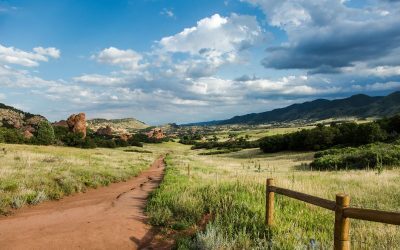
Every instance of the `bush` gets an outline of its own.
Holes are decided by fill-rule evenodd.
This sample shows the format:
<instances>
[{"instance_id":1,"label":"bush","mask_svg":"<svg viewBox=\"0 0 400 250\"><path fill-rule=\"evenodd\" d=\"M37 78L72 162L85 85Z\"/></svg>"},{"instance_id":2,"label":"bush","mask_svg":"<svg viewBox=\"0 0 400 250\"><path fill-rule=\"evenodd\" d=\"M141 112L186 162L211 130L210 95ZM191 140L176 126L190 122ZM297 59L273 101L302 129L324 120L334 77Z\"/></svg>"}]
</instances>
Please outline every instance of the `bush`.
<instances>
[{"instance_id":1,"label":"bush","mask_svg":"<svg viewBox=\"0 0 400 250\"><path fill-rule=\"evenodd\" d=\"M231 141L218 142L216 141L200 142L196 142L192 147L192 149L216 149L220 150L225 149L238 149L251 148L255 148L259 147L259 142L257 141L248 141L242 137L240 138L235 139L237 140Z\"/></svg>"},{"instance_id":2,"label":"bush","mask_svg":"<svg viewBox=\"0 0 400 250\"><path fill-rule=\"evenodd\" d=\"M364 145L370 143L386 141L387 137L387 132L380 127L378 123L373 122L371 123L359 124L354 123L332 124L328 126L319 125L315 128L307 130L304 129L300 131L292 133L265 137L260 140L260 149L267 153L271 153L288 150L300 151L315 150L324 150L338 145L345 146L355 146Z\"/></svg>"},{"instance_id":3,"label":"bush","mask_svg":"<svg viewBox=\"0 0 400 250\"><path fill-rule=\"evenodd\" d=\"M5 127L1 128L0 129L0 142L16 144L20 144L25 142L25 140L21 132L16 129L8 128L3 128Z\"/></svg>"},{"instance_id":4,"label":"bush","mask_svg":"<svg viewBox=\"0 0 400 250\"><path fill-rule=\"evenodd\" d=\"M41 121L38 125L37 131L36 133L36 137L33 139L34 143L42 145L52 145L55 140L55 134L53 128L49 122L45 121Z\"/></svg>"},{"instance_id":5,"label":"bush","mask_svg":"<svg viewBox=\"0 0 400 250\"><path fill-rule=\"evenodd\" d=\"M316 153L315 158L311 165L314 169L325 170L354 169L365 169L372 168L370 169L392 166L400 166L400 146L392 144L379 143L365 145L357 148L350 147L338 149L332 149Z\"/></svg>"}]
</instances>

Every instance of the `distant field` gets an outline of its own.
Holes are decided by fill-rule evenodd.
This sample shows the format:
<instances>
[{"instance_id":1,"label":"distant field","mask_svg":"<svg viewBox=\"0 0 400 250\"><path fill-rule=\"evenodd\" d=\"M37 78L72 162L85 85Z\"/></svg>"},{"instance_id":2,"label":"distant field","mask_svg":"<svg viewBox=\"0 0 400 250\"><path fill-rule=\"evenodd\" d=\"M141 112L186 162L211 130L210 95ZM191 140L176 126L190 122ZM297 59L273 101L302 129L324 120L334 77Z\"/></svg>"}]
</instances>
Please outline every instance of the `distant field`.
<instances>
[{"instance_id":1,"label":"distant field","mask_svg":"<svg viewBox=\"0 0 400 250\"><path fill-rule=\"evenodd\" d=\"M328 124L332 122L341 122L345 121L358 123L358 124L370 122L377 119L371 118L360 120L353 117L346 118L334 118L317 121L313 123L306 125L292 125L288 123L285 127L268 127L260 125L259 127L247 128L243 127L242 129L234 130L234 129L222 131L217 134L217 137L222 141L229 140L229 134L234 134L238 137L243 137L248 136L249 140L256 140L266 136L270 136L279 134L283 134L295 132L304 129L310 129L315 128L315 124Z\"/></svg>"},{"instance_id":2,"label":"distant field","mask_svg":"<svg viewBox=\"0 0 400 250\"><path fill-rule=\"evenodd\" d=\"M149 152L140 153L142 149L136 150L140 152L124 152L123 149L83 149L64 147L20 145L0 144L0 214L7 213L12 208L18 208L28 204L36 204L48 199L58 199L66 195L77 192L82 192L91 187L105 186L113 182L125 180L136 175L141 171L149 166L152 161L158 156L157 152L153 153Z\"/></svg>"},{"instance_id":3,"label":"distant field","mask_svg":"<svg viewBox=\"0 0 400 250\"><path fill-rule=\"evenodd\" d=\"M218 133L217 137L222 141L228 140L229 138L229 134L234 134L238 137L244 137L248 136L249 140L256 140L266 136L270 136L273 135L290 133L298 131L304 129L310 129L316 127L314 126L302 126L298 127L294 127L274 128L253 128L245 129L238 131L225 131Z\"/></svg>"},{"instance_id":4,"label":"distant field","mask_svg":"<svg viewBox=\"0 0 400 250\"><path fill-rule=\"evenodd\" d=\"M356 171L321 172L307 170L306 164L313 158L313 153L296 153L262 154L258 149L254 149L220 155L198 155L199 151L190 150L188 146L172 143L167 143L159 147L168 147L171 152L167 160L168 165L166 177L161 187L152 197L147 208L153 224L163 226L178 233L178 246L182 248L195 247L202 249L265 249L269 247L275 249L333 249L333 226L334 214L330 211L277 195L276 200L276 226L270 230L264 225L265 201L265 181L267 177L274 177L279 186L333 200L336 193L346 193L351 195L351 205L357 207L396 211L400 206L400 170L385 170L381 173L366 170ZM351 220L351 236L353 249L400 249L400 231L398 227L377 223ZM204 231L199 231L192 237L187 237L188 232L197 231L194 225L200 221L205 214L212 214L213 218ZM190 178L188 174L188 165L190 169Z\"/></svg>"}]
</instances>

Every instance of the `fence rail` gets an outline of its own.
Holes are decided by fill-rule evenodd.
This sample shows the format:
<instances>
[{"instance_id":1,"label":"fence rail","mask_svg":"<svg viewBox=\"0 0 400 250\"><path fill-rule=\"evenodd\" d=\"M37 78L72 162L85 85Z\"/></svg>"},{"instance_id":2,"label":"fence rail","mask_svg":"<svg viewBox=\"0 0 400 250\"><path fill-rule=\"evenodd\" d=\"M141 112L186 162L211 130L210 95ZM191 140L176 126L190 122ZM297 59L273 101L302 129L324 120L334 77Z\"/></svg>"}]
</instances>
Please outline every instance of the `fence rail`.
<instances>
[{"instance_id":1,"label":"fence rail","mask_svg":"<svg viewBox=\"0 0 400 250\"><path fill-rule=\"evenodd\" d=\"M350 218L396 225L400 225L400 213L350 207L350 197L345 194L336 194L336 201L329 200L314 196L275 186L275 182L273 178L268 178L266 184L266 224L271 227L274 223L274 202L275 193L306 202L335 212L334 239L334 249L341 250L346 250L350 249L350 238L349 234L350 226Z\"/></svg>"}]
</instances>

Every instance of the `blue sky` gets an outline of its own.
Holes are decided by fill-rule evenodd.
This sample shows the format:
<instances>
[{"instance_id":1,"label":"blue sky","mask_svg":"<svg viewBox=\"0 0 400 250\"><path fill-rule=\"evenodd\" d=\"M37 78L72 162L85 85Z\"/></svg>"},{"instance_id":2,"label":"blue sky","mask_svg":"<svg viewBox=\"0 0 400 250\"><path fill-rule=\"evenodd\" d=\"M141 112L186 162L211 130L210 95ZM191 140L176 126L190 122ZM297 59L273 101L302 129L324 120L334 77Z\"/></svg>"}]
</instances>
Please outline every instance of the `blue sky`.
<instances>
[{"instance_id":1,"label":"blue sky","mask_svg":"<svg viewBox=\"0 0 400 250\"><path fill-rule=\"evenodd\" d=\"M400 89L400 1L390 0L284 0L280 1L264 0L181 0L177 1L157 0L60 0L54 1L34 0L6 1L0 0L0 101L33 113L40 113L52 120L65 119L70 113L85 112L89 118L101 117L110 118L135 117L151 124L174 122L180 123L229 118L235 115L264 111L298 102L319 98L337 98L359 93L383 95Z\"/></svg>"}]
</instances>

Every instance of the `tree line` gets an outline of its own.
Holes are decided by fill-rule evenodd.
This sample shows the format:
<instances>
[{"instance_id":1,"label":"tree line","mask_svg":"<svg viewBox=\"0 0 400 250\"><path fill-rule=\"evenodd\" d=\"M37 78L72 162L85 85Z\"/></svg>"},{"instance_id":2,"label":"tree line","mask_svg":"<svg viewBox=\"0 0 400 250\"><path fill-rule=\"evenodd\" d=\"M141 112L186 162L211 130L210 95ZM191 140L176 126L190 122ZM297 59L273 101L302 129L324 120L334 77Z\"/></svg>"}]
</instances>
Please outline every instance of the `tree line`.
<instances>
[{"instance_id":1,"label":"tree line","mask_svg":"<svg viewBox=\"0 0 400 250\"><path fill-rule=\"evenodd\" d=\"M0 127L0 143L21 144L48 145L66 146L84 148L94 148L98 147L105 148L111 148L132 146L143 147L143 143L160 143L166 139L149 138L146 134L139 133L134 135L128 139L124 140L118 137L109 135L98 135L92 129L87 129L87 134L84 138L82 133L72 133L68 128L59 126L52 126L48 121L43 121L38 124L36 129L31 138L25 138L23 134L20 130L13 128Z\"/></svg>"},{"instance_id":2,"label":"tree line","mask_svg":"<svg viewBox=\"0 0 400 250\"><path fill-rule=\"evenodd\" d=\"M332 123L328 126L319 124L314 129L303 130L287 134L270 136L262 138L259 143L261 150L266 153L271 153L289 150L298 151L315 151L322 150L338 146L358 146L378 142L386 142L396 140L400 132L400 116L398 115L393 117L381 119L373 122L358 124L354 122L339 123Z\"/></svg>"}]
</instances>

